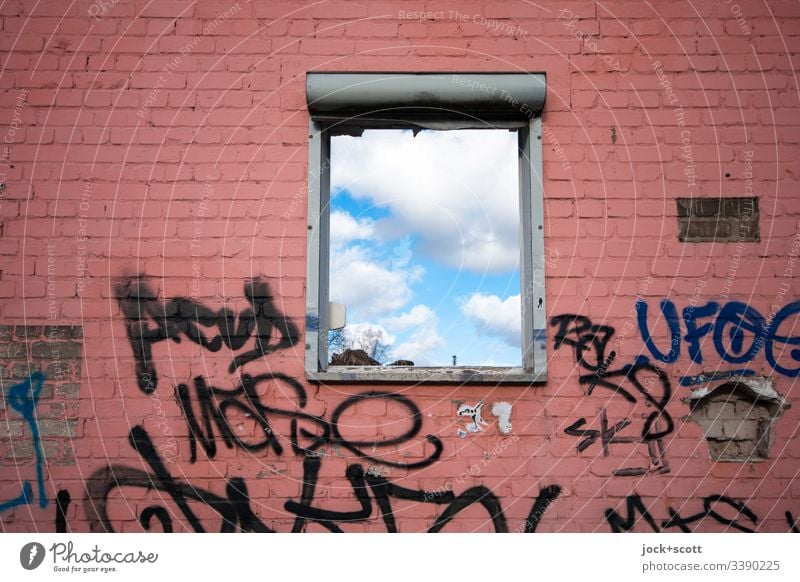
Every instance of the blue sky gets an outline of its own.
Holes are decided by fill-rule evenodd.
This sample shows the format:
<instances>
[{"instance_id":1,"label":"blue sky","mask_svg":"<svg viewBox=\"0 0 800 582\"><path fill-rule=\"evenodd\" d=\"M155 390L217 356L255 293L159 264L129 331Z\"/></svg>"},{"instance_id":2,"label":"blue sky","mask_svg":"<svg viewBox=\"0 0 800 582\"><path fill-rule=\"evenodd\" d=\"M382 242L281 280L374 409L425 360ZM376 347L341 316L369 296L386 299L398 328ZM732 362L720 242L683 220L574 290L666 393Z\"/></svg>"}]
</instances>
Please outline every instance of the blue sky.
<instances>
[{"instance_id":1,"label":"blue sky","mask_svg":"<svg viewBox=\"0 0 800 582\"><path fill-rule=\"evenodd\" d=\"M356 335L366 327L380 329L391 347L391 359L411 359L418 365L452 365L452 355L458 355L458 365L520 365L518 160L516 133L503 130L421 131L415 136L408 130L372 130L360 137L336 136L331 141L331 300L346 304L348 313L346 333Z\"/></svg>"}]
</instances>

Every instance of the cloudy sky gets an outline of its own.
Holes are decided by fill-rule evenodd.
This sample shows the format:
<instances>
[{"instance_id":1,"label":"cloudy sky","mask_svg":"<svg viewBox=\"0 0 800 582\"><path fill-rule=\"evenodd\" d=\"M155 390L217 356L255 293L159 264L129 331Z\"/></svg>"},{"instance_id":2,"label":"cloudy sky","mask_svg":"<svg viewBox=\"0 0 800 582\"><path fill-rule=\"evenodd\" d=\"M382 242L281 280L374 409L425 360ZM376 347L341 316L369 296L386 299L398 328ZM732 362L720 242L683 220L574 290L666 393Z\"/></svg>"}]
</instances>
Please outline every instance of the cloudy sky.
<instances>
[{"instance_id":1,"label":"cloudy sky","mask_svg":"<svg viewBox=\"0 0 800 582\"><path fill-rule=\"evenodd\" d=\"M452 355L458 355L458 365L521 365L519 251L518 165L516 133L503 130L420 131L415 137L410 130L368 130L360 137L336 136L331 139L331 300L347 305L347 333L358 333L368 327L379 327L390 346L392 359L411 359L418 365L452 365Z\"/></svg>"}]
</instances>

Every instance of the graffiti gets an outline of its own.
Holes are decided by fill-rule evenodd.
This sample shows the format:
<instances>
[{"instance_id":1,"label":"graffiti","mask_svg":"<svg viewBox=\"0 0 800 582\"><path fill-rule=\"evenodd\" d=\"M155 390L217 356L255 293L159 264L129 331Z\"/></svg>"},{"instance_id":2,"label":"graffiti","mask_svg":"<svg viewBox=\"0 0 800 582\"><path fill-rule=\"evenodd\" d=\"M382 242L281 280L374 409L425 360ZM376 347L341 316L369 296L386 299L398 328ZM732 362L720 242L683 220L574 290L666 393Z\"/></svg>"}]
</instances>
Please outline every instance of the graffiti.
<instances>
[{"instance_id":1,"label":"graffiti","mask_svg":"<svg viewBox=\"0 0 800 582\"><path fill-rule=\"evenodd\" d=\"M56 533L67 533L68 529L67 518L67 513L71 500L71 496L67 490L59 490L56 496L56 506L55 529Z\"/></svg>"},{"instance_id":2,"label":"graffiti","mask_svg":"<svg viewBox=\"0 0 800 582\"><path fill-rule=\"evenodd\" d=\"M215 427L223 443L230 448L236 446L252 452L270 448L277 456L284 452L283 442L289 442L295 455L314 454L325 444L341 447L366 461L383 464L390 467L417 468L428 466L439 458L443 447L440 438L429 435L424 439L434 447L429 456L418 461L406 463L379 458L366 450L386 449L411 441L421 431L422 415L416 404L404 396L388 392L367 392L350 397L336 407L330 421L302 411L307 403L306 390L295 380L278 372L254 376L244 374L238 387L229 390L207 386L204 377L195 377L194 386L200 409L200 422L194 411L188 386L181 384L177 388L180 405L188 423L191 461L195 462L198 441L210 459L216 455ZM379 400L405 408L411 423L406 432L390 439L349 440L341 435L340 418L358 403L366 400ZM273 387L278 383L288 387L295 397L298 409L288 409L268 406L262 403L259 394L260 386ZM261 436L255 440L248 441L241 437L231 428L228 418L230 410L237 410L251 416L257 424ZM289 435L288 440L276 432L270 419L275 417L289 420Z\"/></svg>"},{"instance_id":3,"label":"graffiti","mask_svg":"<svg viewBox=\"0 0 800 582\"><path fill-rule=\"evenodd\" d=\"M332 532L341 532L343 524L363 522L376 516L375 508L387 532L399 532L391 500L399 500L435 504L444 508L427 531L434 533L443 530L460 512L474 505L483 506L496 532L509 532L507 521L500 500L485 486L474 486L457 495L451 491L425 491L403 487L380 475L364 471L363 466L357 463L348 466L345 475L351 486L358 508L346 511L324 509L313 504L322 460L321 456L309 455L303 458L303 480L299 501L287 500L283 507L295 517L291 532L302 532L308 523L314 523ZM112 532L114 528L107 511L109 497L114 490L131 487L166 493L194 532L207 532L208 527L190 505L199 503L213 510L219 518L218 532L274 532L252 511L248 488L243 479L235 476L228 481L224 497L177 480L172 476L145 429L139 425L130 430L129 442L147 464L151 472L114 464L100 469L89 478L84 506L93 532ZM544 488L535 501L524 527L525 532L534 533L545 512L562 490L555 485ZM152 530L155 520L163 532L174 532L173 521L169 511L161 505L150 505L142 510L138 520L145 530Z\"/></svg>"},{"instance_id":4,"label":"graffiti","mask_svg":"<svg viewBox=\"0 0 800 582\"><path fill-rule=\"evenodd\" d=\"M544 514L549 507L561 494L562 488L557 485L552 485L542 489L534 503L528 517L524 523L523 528L523 533L535 533Z\"/></svg>"},{"instance_id":5,"label":"graffiti","mask_svg":"<svg viewBox=\"0 0 800 582\"><path fill-rule=\"evenodd\" d=\"M633 364L626 364L621 369L609 372L602 379L594 380L584 377L579 378L580 384L590 384L606 388L631 403L637 403L637 398L627 386L629 384L634 388L633 392L637 393L647 403L656 409L647 415L641 433L642 441L650 441L657 440L671 433L674 428L673 420L665 408L671 396L671 385L665 372L649 363L646 357L638 356ZM656 391L652 394L648 387L656 384ZM659 421L663 421L663 427L659 428Z\"/></svg>"},{"instance_id":6,"label":"graffiti","mask_svg":"<svg viewBox=\"0 0 800 582\"><path fill-rule=\"evenodd\" d=\"M505 438L496 443L494 447L489 450L484 451L480 463L474 463L469 465L457 475L446 480L443 485L433 491L453 491L455 486L465 483L469 479L481 476L484 468L488 467L490 463L496 459L512 444L518 442L521 437L514 435L509 438ZM428 495L433 495L429 491Z\"/></svg>"},{"instance_id":7,"label":"graffiti","mask_svg":"<svg viewBox=\"0 0 800 582\"><path fill-rule=\"evenodd\" d=\"M671 386L665 371L652 365L646 357L637 357L634 364L628 364L617 370L609 371L607 366L614 360L615 354L612 350L609 358L605 358L605 349L615 330L608 326L594 325L587 317L575 315L563 315L551 318L551 325L559 327L555 337L555 350L564 344L573 347L577 363L589 372L579 377L579 383L587 386L587 394L591 395L596 386L607 388L631 403L637 403L636 393L655 409L646 419L642 432L642 440L655 440L669 434L673 429L673 422L665 408L671 396ZM654 424L661 419L667 426L661 430L654 430ZM648 388L654 384L661 390L653 395ZM594 350L594 362L587 359L587 354Z\"/></svg>"},{"instance_id":8,"label":"graffiti","mask_svg":"<svg viewBox=\"0 0 800 582\"><path fill-rule=\"evenodd\" d=\"M653 531L658 532L660 530L655 520L646 508L639 495L635 493L626 497L626 517L620 516L616 510L610 508L605 511L606 518L611 528L612 532L616 533L632 531L637 521L636 514L640 514L642 518L650 527Z\"/></svg>"},{"instance_id":9,"label":"graffiti","mask_svg":"<svg viewBox=\"0 0 800 582\"><path fill-rule=\"evenodd\" d=\"M310 523L338 533L344 525L379 517L388 531L399 531L392 504L400 500L438 505L443 509L428 531L440 532L461 512L474 505L484 508L495 532L509 531L500 500L487 488L477 484L458 494L450 490L427 491L401 487L375 467L414 469L430 466L440 458L444 444L434 435L420 436L423 415L414 402L399 393L372 391L350 396L336 406L328 419L305 411L308 399L304 386L292 377L276 372L252 375L241 371L244 364L295 344L298 336L295 326L275 308L266 282L250 281L244 290L251 307L238 316L229 310L214 310L183 298L159 303L143 276L119 282L116 295L127 323L128 338L134 354L139 388L150 395L159 383L151 345L164 340L181 341L184 337L213 353L226 346L235 352L228 371L238 373L234 387L221 387L201 375L175 387L176 398L188 427L190 462L197 462L199 448L210 459L218 454L218 446L283 455L285 447L302 458L303 480L299 499L286 501L283 509L295 516L292 531L303 531ZM192 531L273 531L253 513L246 483L238 476L228 480L224 496L175 480L146 430L138 425L130 431L129 442L149 466L150 472L113 464L99 470L91 477L84 508L92 516L92 531L113 530L107 511L107 499L118 488L136 487L164 492ZM317 482L328 446L333 450L345 450L371 467L367 472L361 463L348 464L345 472L356 506L349 510L328 510L316 505ZM396 436L353 439L343 435L342 420L364 401L378 401L402 410L410 423ZM144 530L175 531L174 514L161 504L145 506L137 519ZM524 531L534 531L542 516L561 490L547 489L536 502ZM489 424L482 417L482 401L475 406L461 405L458 415L471 420L463 434L480 431ZM398 446L415 440L431 448L422 458L402 462L391 457ZM493 410L501 430L510 432L511 405L498 402ZM192 507L199 502L212 509L220 523L204 523ZM235 430L235 418L247 418L255 423L255 431L244 437ZM277 407L266 403L272 393L289 399L293 406ZM255 348L241 354L247 340L256 336Z\"/></svg>"},{"instance_id":10,"label":"graffiti","mask_svg":"<svg viewBox=\"0 0 800 582\"><path fill-rule=\"evenodd\" d=\"M130 430L129 442L150 467L152 473L120 465L109 465L94 472L86 482L87 493L84 505L93 532L114 531L107 512L107 499L114 489L126 487L136 487L168 494L180 511L194 532L206 532L200 520L189 505L189 501L200 502L215 511L221 518L220 532L244 531L267 532L273 531L255 517L250 508L247 487L241 479L233 478L228 481L226 489L227 497L220 497L208 491L177 481L172 477L144 428L137 425ZM140 522L145 530L151 530L153 517L157 520L166 534L172 532L172 520L167 510L159 506L147 506L140 516Z\"/></svg>"},{"instance_id":11,"label":"graffiti","mask_svg":"<svg viewBox=\"0 0 800 582\"><path fill-rule=\"evenodd\" d=\"M689 525L710 518L721 525L744 532L754 532L759 518L746 504L723 495L709 495L702 500L703 510L687 517L682 517L679 512L671 507L668 509L670 517L662 521L660 526L644 504L640 496L635 493L626 497L626 516L622 517L615 509L607 509L605 514L612 531L616 533L632 531L638 521L637 514L645 521L652 531L657 532L672 528L676 528L683 532L691 532Z\"/></svg>"},{"instance_id":12,"label":"graffiti","mask_svg":"<svg viewBox=\"0 0 800 582\"><path fill-rule=\"evenodd\" d=\"M195 413L190 390L186 384L178 384L177 393L180 406L189 427L190 462L196 462L198 441L209 458L214 458L217 450L216 446L215 427L225 445L231 449L235 444L248 451L259 451L271 446L275 453L279 455L284 451L280 441L274 433L268 420L270 414L283 414L295 419L291 441L297 453L301 451L298 442L296 418L300 417L315 421L320 421L315 417L294 411L271 408L263 405L257 392L259 385L279 382L284 383L294 392L302 409L306 404L306 394L301 385L294 380L280 374L265 374L254 377L245 374L236 388L229 390L208 386L205 379L199 376L194 379L194 394L198 403L200 421ZM227 416L233 409L253 416L264 439L249 442L240 437L231 429ZM328 437L330 430L326 425L323 437Z\"/></svg>"},{"instance_id":13,"label":"graffiti","mask_svg":"<svg viewBox=\"0 0 800 582\"><path fill-rule=\"evenodd\" d=\"M174 436L161 402L159 396L155 391L148 396L153 406L154 415L156 419L156 425L164 436L168 437L165 443L159 445L159 449L164 453L165 460L168 464L176 461L179 456L178 447L178 443Z\"/></svg>"},{"instance_id":14,"label":"graffiti","mask_svg":"<svg viewBox=\"0 0 800 582\"><path fill-rule=\"evenodd\" d=\"M158 378L153 359L152 345L169 339L179 344L184 338L212 352L219 352L223 346L235 351L241 349L252 337L255 341L255 347L234 356L228 369L231 373L245 364L275 351L291 347L297 343L300 334L293 322L277 310L268 283L256 279L245 282L244 295L251 306L237 316L227 307L216 311L190 299L176 298L164 303L158 301L143 275L132 278L118 281L115 290L116 297L126 321L128 338L136 360L136 371L139 388L149 395L157 388ZM210 335L205 335L204 330L210 330Z\"/></svg>"},{"instance_id":15,"label":"graffiti","mask_svg":"<svg viewBox=\"0 0 800 582\"><path fill-rule=\"evenodd\" d=\"M584 437L577 445L577 451L582 452L592 445L600 438L602 447L603 455L608 457L610 443L630 443L638 440L634 437L620 437L616 436L618 432L632 423L627 417L609 428L607 416L605 407L602 409L600 418L601 422L599 430L580 428L587 423L586 418L581 418L565 429L565 433L571 436Z\"/></svg>"},{"instance_id":16,"label":"graffiti","mask_svg":"<svg viewBox=\"0 0 800 582\"><path fill-rule=\"evenodd\" d=\"M604 374L610 360L605 357L605 352L611 338L615 332L613 327L602 325L595 325L588 317L566 314L551 318L550 324L557 327L554 339L554 349L558 350L563 344L573 348L577 364L586 370L595 373L600 372L597 376ZM612 362L614 357L609 357Z\"/></svg>"},{"instance_id":17,"label":"graffiti","mask_svg":"<svg viewBox=\"0 0 800 582\"><path fill-rule=\"evenodd\" d=\"M465 438L468 434L473 433L482 432L484 427L490 425L482 418L483 408L486 404L482 401L473 406L467 404L463 404L457 409L458 423L457 435L461 438ZM512 431L512 425L510 419L512 411L512 404L500 401L493 404L491 410L491 414L498 419L498 429L501 435L510 435ZM465 419L469 419L468 423Z\"/></svg>"},{"instance_id":18,"label":"graffiti","mask_svg":"<svg viewBox=\"0 0 800 582\"><path fill-rule=\"evenodd\" d=\"M459 418L459 424L461 428L458 429L457 433L460 438L464 438L470 433L482 432L482 426L487 426L490 424L483 420L482 415L483 402L480 402L474 406L464 404L457 409L457 415ZM463 418L470 418L469 422L460 421Z\"/></svg>"},{"instance_id":19,"label":"graffiti","mask_svg":"<svg viewBox=\"0 0 800 582\"><path fill-rule=\"evenodd\" d=\"M706 373L693 376L684 376L679 379L679 384L684 387L688 387L700 384L705 384L715 381L738 377L756 376L756 372L753 370L741 369L743 370L731 370Z\"/></svg>"},{"instance_id":20,"label":"graffiti","mask_svg":"<svg viewBox=\"0 0 800 582\"><path fill-rule=\"evenodd\" d=\"M280 456L289 452L302 462L302 478L296 497L283 500L283 509L289 516L288 530L299 533L313 527L340 533L353 524L378 521L387 532L400 532L399 504L424 504L438 508L426 527L429 532L442 532L465 511L479 509L494 532L511 531L500 498L482 483L432 489L404 486L390 477L389 468L412 470L431 466L443 456L442 439L422 432L422 415L418 406L406 396L391 392L369 391L347 397L329 412L311 414L306 389L297 379L279 372L246 373L244 365L298 344L298 328L276 308L267 282L252 279L243 287L248 306L239 314L227 308L214 309L184 298L159 301L142 276L119 282L116 290L134 357L138 388L149 395L158 388L158 373L152 347L162 341L188 341L216 354L226 347L232 353L227 368L235 382L226 386L201 374L174 385L175 396L185 422L191 463L197 463L199 453L213 460L223 447ZM610 346L616 329L575 314L552 317L555 349L570 348L580 371L578 382L588 396L600 391L633 408L616 419L619 407L604 406L594 421L578 417L564 431L575 439L578 453L594 450L607 458L615 447L646 447L648 462L612 469L613 476L638 476L671 471L663 442L676 426L667 409L673 392L668 376L656 363L676 361L685 342L693 362L702 363L702 339L713 338L718 353L729 363L745 363L763 348L775 370L789 365L776 350L800 344L800 340L784 331L800 310L788 305L766 324L754 310L733 301L722 307L712 302L679 315L676 306L667 300L660 305L670 336L670 346L658 345L648 327L646 304L636 302L641 336L654 360L641 356L622 364ZM88 481L84 507L94 531L115 531L109 508L114 494L132 488L153 492L155 501L137 506L137 521L143 530L172 532L185 527L196 532L273 532L278 528L257 515L250 496L261 497L258 482L248 484L243 477L229 475L222 491L200 488L172 474L162 453L143 426L133 426L128 441L147 467L142 469L112 464L98 469ZM706 496L695 514L669 506L665 517L657 520L637 493L625 497L623 509L606 509L605 518L613 532L632 531L640 522L653 531L690 531L706 520L740 531L755 531L759 518L746 504L722 495ZM395 434L370 437L349 437L346 421L365 401L398 410L407 423ZM344 450L354 458L343 469L348 491L346 504L329 507L327 493L318 487L328 453ZM534 533L562 490L558 484L541 487L526 519L516 531ZM484 402L458 405L458 437L483 431L490 423L483 419ZM501 434L511 434L511 403L498 401L490 407ZM69 495L59 493L56 530L66 531ZM397 457L397 450L411 442L425 452L410 459ZM709 374L681 378L682 385L693 385ZM794 532L798 527L788 511L785 518ZM254 429L241 431L241 419L247 419ZM788 355L800 362L797 349Z\"/></svg>"},{"instance_id":21,"label":"graffiti","mask_svg":"<svg viewBox=\"0 0 800 582\"><path fill-rule=\"evenodd\" d=\"M45 377L43 373L37 371L30 375L28 379L11 387L8 391L6 399L9 406L22 417L29 427L35 456L37 487L40 508L45 508L49 505L44 484L44 461L38 423L36 417L36 411ZM18 506L31 504L34 499L33 488L29 481L23 481L22 490L19 496L0 504L0 512Z\"/></svg>"},{"instance_id":22,"label":"graffiti","mask_svg":"<svg viewBox=\"0 0 800 582\"><path fill-rule=\"evenodd\" d=\"M379 462L392 467L416 468L426 466L438 459L442 450L441 440L431 435L425 438L434 447L429 457L415 462L407 463L378 460L367 449L386 449L413 439L421 429L422 416L415 404L402 395L383 392L370 392L351 397L340 404L333 413L330 422L304 411L307 401L305 389L294 379L281 373L269 373L252 376L244 372L233 389L212 386L202 375L195 377L191 385L181 383L176 388L176 395L189 429L190 461L196 463L198 442L209 458L214 458L217 451L217 436L227 448L238 447L251 452L271 449L277 456L283 453L282 438L275 431L270 420L277 417L289 421L289 440L296 455L313 453L326 443L342 447L368 462ZM229 368L230 372L255 359L294 345L299 336L294 324L276 309L266 282L251 281L246 284L244 293L252 307L237 316L227 309L216 311L186 299L174 299L159 307L145 281L141 277L118 284L117 295L128 323L128 336L136 359L139 388L150 394L157 385L157 372L152 361L151 343L168 339L179 341L184 335L205 349L216 352L224 345L238 351L255 332L255 349L234 356ZM406 433L390 439L350 441L342 436L338 420L356 404L365 400L382 400L405 408L412 422ZM231 429L230 416L237 413L250 416L257 423L259 436L254 440L246 440ZM294 409L267 406L261 401L260 391L269 392L270 388L283 394L287 388L297 404ZM197 326L219 329L219 335L208 339ZM274 330L279 330L281 338L272 343ZM302 439L310 440L307 445L300 444Z\"/></svg>"},{"instance_id":23,"label":"graffiti","mask_svg":"<svg viewBox=\"0 0 800 582\"><path fill-rule=\"evenodd\" d=\"M787 304L770 319L765 319L756 309L745 303L734 301L721 305L713 300L700 307L689 306L683 309L681 318L674 303L668 299L660 301L660 313L666 323L669 335L669 348L666 352L656 345L651 333L648 321L648 304L640 298L636 303L637 321L643 342L654 358L660 362L673 363L680 357L681 344L685 341L690 359L694 364L702 364L704 360L701 341L711 333L716 354L726 363L743 364L752 361L763 348L766 360L773 369L780 374L790 377L800 377L800 335L790 335L796 326L797 317L800 312L800 301ZM687 333L681 336L681 320Z\"/></svg>"},{"instance_id":24,"label":"graffiti","mask_svg":"<svg viewBox=\"0 0 800 582\"><path fill-rule=\"evenodd\" d=\"M33 499L33 492L32 487L28 481L22 483L22 491L18 496L0 504L0 511L4 511L21 505L27 505L31 503Z\"/></svg>"},{"instance_id":25,"label":"graffiti","mask_svg":"<svg viewBox=\"0 0 800 582\"><path fill-rule=\"evenodd\" d=\"M664 371L650 363L648 358L641 356L636 358L634 362L612 370L610 365L615 362L616 354L613 350L605 353L615 332L614 328L604 325L596 325L588 317L568 314L554 317L549 322L557 329L554 338L555 350L564 345L572 348L577 363L586 373L579 375L579 384L586 387L586 395L591 395L596 388L602 388L634 405L641 401L653 411L646 414L639 436L619 436L621 432L634 422L629 418L624 418L613 424L609 423L605 407L600 414L600 426L596 428L584 428L588 422L583 416L564 430L566 434L581 438L577 446L580 453L599 441L603 455L608 457L611 444L641 444L647 446L651 466L619 468L612 473L617 476L629 476L642 475L652 472L666 473L670 470L662 440L674 430L674 423L666 408L672 393L668 376Z\"/></svg>"},{"instance_id":26,"label":"graffiti","mask_svg":"<svg viewBox=\"0 0 800 582\"><path fill-rule=\"evenodd\" d=\"M723 495L711 495L703 498L703 510L695 514L685 518L672 508L669 509L670 518L662 523L662 527L667 528L676 527L685 532L691 531L688 525L709 517L723 525L744 532L754 532L758 519L755 513L743 503ZM740 524L737 520L741 516L752 524L753 528L747 525ZM734 510L734 516L726 517L723 513L727 507Z\"/></svg>"},{"instance_id":27,"label":"graffiti","mask_svg":"<svg viewBox=\"0 0 800 582\"><path fill-rule=\"evenodd\" d=\"M677 310L673 302L665 299L661 303L661 311L667 324L670 334L670 350L665 354L657 348L651 336L647 322L647 303L640 298L636 303L637 319L643 342L653 356L659 361L666 363L672 363L676 362L680 354L681 330ZM694 339L697 340L699 330L695 329ZM706 332L711 328L710 324L703 327ZM690 321L694 322L697 316L695 314ZM696 348L696 343L692 341L690 345Z\"/></svg>"},{"instance_id":28,"label":"graffiti","mask_svg":"<svg viewBox=\"0 0 800 582\"><path fill-rule=\"evenodd\" d=\"M634 443L641 441L636 437L621 437L616 434L632 423L626 418L609 427L607 416L607 410L603 408L600 415L600 429L581 429L587 422L585 418L581 418L565 429L565 433L571 436L584 437L577 445L577 451L582 452L595 443L599 438L603 457L609 457L609 444ZM665 454L665 446L662 438L645 442L647 447L651 465L647 467L633 467L616 469L611 472L615 476L641 476L651 472L666 473L670 472L670 466Z\"/></svg>"},{"instance_id":29,"label":"graffiti","mask_svg":"<svg viewBox=\"0 0 800 582\"><path fill-rule=\"evenodd\" d=\"M793 515L790 511L786 511L785 516L789 525L791 533L800 533L800 526L796 520L794 519Z\"/></svg>"},{"instance_id":30,"label":"graffiti","mask_svg":"<svg viewBox=\"0 0 800 582\"><path fill-rule=\"evenodd\" d=\"M312 521L334 532L341 532L340 523L364 521L372 517L372 506L368 490L371 491L387 532L393 533L398 531L390 499L395 499L444 505L444 511L438 516L427 532L432 533L440 532L460 512L474 504L479 504L485 508L496 532L508 532L508 526L499 499L488 489L482 486L471 487L457 496L451 491L430 492L409 489L393 483L382 476L366 474L360 464L351 465L347 468L346 477L350 483L355 497L361 507L357 510L348 512L322 509L312 505L317 477L321 462L320 458L308 457L304 460L304 474L303 489L299 502L287 501L284 506L286 510L297 516L292 532L301 532L306 521Z\"/></svg>"}]
</instances>

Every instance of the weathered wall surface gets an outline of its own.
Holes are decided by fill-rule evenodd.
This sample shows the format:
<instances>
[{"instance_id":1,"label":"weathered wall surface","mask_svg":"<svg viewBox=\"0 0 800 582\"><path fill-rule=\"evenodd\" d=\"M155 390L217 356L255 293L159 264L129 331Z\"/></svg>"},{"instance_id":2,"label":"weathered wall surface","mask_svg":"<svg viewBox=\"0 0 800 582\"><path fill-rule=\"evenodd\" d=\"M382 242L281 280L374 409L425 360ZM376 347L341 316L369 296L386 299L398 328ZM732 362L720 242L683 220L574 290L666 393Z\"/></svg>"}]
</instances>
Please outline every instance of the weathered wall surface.
<instances>
[{"instance_id":1,"label":"weathered wall surface","mask_svg":"<svg viewBox=\"0 0 800 582\"><path fill-rule=\"evenodd\" d=\"M0 236L0 522L4 531L93 530L595 531L790 531L800 511L798 268L800 248L800 118L796 58L800 45L800 7L792 1L702 3L566 2L540 7L520 1L394 2L155 2L111 0L42 3L11 1L2 4ZM311 69L367 71L545 71L549 77L544 132L549 381L543 386L318 386L303 379L307 114L303 76ZM459 439L459 428L477 419L457 414L483 401L481 430ZM738 383L732 399L704 398L728 376ZM719 199L757 197L757 205ZM676 202L678 198L710 199L700 204Z\"/></svg>"}]
</instances>

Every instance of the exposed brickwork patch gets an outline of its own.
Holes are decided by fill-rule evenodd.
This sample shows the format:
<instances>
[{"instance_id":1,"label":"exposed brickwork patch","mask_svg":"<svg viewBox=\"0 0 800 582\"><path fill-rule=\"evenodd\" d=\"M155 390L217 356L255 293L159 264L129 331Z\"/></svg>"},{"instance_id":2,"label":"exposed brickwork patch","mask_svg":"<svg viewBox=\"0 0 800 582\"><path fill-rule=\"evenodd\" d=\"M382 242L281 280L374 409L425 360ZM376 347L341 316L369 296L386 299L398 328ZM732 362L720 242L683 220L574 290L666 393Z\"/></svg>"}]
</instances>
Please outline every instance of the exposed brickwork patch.
<instances>
[{"instance_id":1,"label":"exposed brickwork patch","mask_svg":"<svg viewBox=\"0 0 800 582\"><path fill-rule=\"evenodd\" d=\"M757 197L743 197L723 198L677 198L679 240L683 242L756 242L760 241L759 226L759 206Z\"/></svg>"},{"instance_id":2,"label":"exposed brickwork patch","mask_svg":"<svg viewBox=\"0 0 800 582\"><path fill-rule=\"evenodd\" d=\"M13 386L24 381L37 371L45 374L45 380L36 409L36 416L46 465L75 465L75 456L71 440L79 435L79 404L82 337L83 333L82 326L2 325L0 329L0 400L0 466L20 466L33 465L35 461L33 442L28 424L18 413L7 405L7 392Z\"/></svg>"},{"instance_id":3,"label":"exposed brickwork patch","mask_svg":"<svg viewBox=\"0 0 800 582\"><path fill-rule=\"evenodd\" d=\"M771 430L774 423L783 411L783 406L773 399L765 398L749 388L747 384L738 382L729 382L718 387L705 396L696 400L692 406L692 411L688 418L701 426L707 441L711 458L715 461L742 462L756 462L768 460L772 438Z\"/></svg>"}]
</instances>

